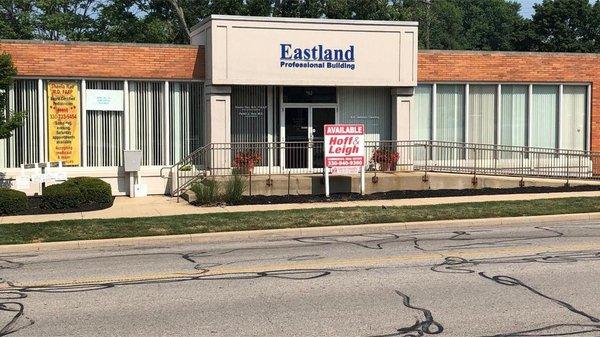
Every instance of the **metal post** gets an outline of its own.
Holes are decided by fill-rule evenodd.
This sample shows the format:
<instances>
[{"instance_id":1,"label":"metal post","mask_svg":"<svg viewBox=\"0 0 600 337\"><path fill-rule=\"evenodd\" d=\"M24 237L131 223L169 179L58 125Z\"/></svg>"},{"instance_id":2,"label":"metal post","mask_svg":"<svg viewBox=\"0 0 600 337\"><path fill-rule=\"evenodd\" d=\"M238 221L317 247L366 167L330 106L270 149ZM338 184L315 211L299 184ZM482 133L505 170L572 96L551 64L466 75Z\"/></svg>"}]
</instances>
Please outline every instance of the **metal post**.
<instances>
[{"instance_id":1,"label":"metal post","mask_svg":"<svg viewBox=\"0 0 600 337\"><path fill-rule=\"evenodd\" d=\"M325 166L324 168L325 182L325 194L328 199L330 197L330 193L329 176L329 168Z\"/></svg>"},{"instance_id":2,"label":"metal post","mask_svg":"<svg viewBox=\"0 0 600 337\"><path fill-rule=\"evenodd\" d=\"M365 195L365 168L363 164L361 167L360 185L361 195Z\"/></svg>"}]
</instances>

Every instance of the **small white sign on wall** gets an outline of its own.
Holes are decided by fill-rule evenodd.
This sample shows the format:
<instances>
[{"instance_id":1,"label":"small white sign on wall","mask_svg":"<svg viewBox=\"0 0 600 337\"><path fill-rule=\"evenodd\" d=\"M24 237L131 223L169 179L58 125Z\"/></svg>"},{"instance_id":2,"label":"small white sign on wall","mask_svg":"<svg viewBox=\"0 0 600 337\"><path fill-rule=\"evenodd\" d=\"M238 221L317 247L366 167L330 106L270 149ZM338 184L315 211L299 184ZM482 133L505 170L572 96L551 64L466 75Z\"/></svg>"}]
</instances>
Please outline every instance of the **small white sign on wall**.
<instances>
[{"instance_id":1,"label":"small white sign on wall","mask_svg":"<svg viewBox=\"0 0 600 337\"><path fill-rule=\"evenodd\" d=\"M123 90L108 90L90 89L86 89L86 110L107 111L124 111L124 97Z\"/></svg>"}]
</instances>

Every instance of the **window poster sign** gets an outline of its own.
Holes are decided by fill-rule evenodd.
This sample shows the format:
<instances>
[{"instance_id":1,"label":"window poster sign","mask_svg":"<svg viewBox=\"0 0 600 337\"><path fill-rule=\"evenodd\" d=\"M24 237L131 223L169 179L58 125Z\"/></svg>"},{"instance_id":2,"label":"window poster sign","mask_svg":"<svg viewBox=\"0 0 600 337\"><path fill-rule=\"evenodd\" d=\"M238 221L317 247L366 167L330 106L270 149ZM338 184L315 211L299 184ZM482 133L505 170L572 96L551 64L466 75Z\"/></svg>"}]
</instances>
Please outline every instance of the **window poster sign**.
<instances>
[{"instance_id":1,"label":"window poster sign","mask_svg":"<svg viewBox=\"0 0 600 337\"><path fill-rule=\"evenodd\" d=\"M80 165L80 101L78 89L78 84L75 82L48 82L47 92L48 98L48 129L49 157L50 161L55 162L61 161L66 166L76 166Z\"/></svg>"},{"instance_id":2,"label":"window poster sign","mask_svg":"<svg viewBox=\"0 0 600 337\"><path fill-rule=\"evenodd\" d=\"M331 173L358 173L365 164L365 149L364 124L334 124L324 126L324 136L325 166L331 169Z\"/></svg>"},{"instance_id":3,"label":"window poster sign","mask_svg":"<svg viewBox=\"0 0 600 337\"><path fill-rule=\"evenodd\" d=\"M109 90L91 89L85 90L86 98L85 102L86 110L103 111L124 111L124 95L123 90Z\"/></svg>"}]
</instances>

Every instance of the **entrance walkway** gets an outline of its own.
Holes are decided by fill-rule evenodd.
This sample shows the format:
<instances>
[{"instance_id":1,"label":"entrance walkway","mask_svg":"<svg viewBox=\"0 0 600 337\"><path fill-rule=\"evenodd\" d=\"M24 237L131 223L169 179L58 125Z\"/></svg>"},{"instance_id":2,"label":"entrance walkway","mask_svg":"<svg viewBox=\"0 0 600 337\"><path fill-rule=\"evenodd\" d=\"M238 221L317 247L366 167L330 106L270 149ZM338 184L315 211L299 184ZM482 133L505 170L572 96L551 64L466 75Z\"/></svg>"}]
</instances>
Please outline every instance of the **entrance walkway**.
<instances>
[{"instance_id":1,"label":"entrance walkway","mask_svg":"<svg viewBox=\"0 0 600 337\"><path fill-rule=\"evenodd\" d=\"M61 220L100 219L167 216L191 214L201 214L231 212L261 211L339 207L374 206L412 206L457 203L499 201L545 199L575 197L600 197L600 191L590 191L586 192L572 192L529 194L489 195L458 197L418 198L410 199L376 200L338 202L329 202L294 204L245 205L239 206L211 207L198 207L190 205L182 199L180 203L176 203L176 198L161 196L152 196L140 198L117 197L112 207L104 210L96 211L58 214L13 216L0 217L0 224L56 221Z\"/></svg>"}]
</instances>

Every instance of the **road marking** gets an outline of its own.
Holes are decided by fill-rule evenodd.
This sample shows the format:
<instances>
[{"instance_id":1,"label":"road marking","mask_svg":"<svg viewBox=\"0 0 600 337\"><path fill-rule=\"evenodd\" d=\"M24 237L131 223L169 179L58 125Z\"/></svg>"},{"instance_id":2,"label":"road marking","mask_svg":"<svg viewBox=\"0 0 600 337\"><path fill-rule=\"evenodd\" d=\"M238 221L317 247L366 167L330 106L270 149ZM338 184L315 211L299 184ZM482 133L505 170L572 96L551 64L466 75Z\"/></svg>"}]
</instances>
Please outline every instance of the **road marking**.
<instances>
[{"instance_id":1,"label":"road marking","mask_svg":"<svg viewBox=\"0 0 600 337\"><path fill-rule=\"evenodd\" d=\"M361 267L378 266L400 262L415 262L431 260L443 261L444 257L457 256L467 259L482 257L508 257L516 255L529 254L552 253L589 250L600 251L598 243L587 243L585 244L567 244L547 246L543 245L533 246L506 247L500 248L451 250L436 252L423 251L418 253L388 256L353 259L323 259L311 261L303 261L278 263L267 265L261 265L245 267L213 267L207 272L200 272L196 273L182 272L129 275L114 276L105 278L82 278L74 280L46 280L38 282L26 283L14 282L10 284L4 283L0 284L0 290L7 290L15 287L20 288L64 287L71 286L99 285L115 283L127 283L159 281L225 275L257 273L270 271L291 270L315 270L338 269L352 267Z\"/></svg>"}]
</instances>

